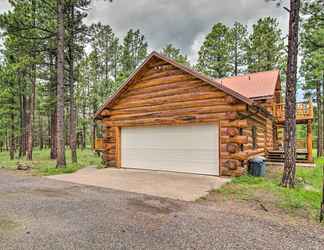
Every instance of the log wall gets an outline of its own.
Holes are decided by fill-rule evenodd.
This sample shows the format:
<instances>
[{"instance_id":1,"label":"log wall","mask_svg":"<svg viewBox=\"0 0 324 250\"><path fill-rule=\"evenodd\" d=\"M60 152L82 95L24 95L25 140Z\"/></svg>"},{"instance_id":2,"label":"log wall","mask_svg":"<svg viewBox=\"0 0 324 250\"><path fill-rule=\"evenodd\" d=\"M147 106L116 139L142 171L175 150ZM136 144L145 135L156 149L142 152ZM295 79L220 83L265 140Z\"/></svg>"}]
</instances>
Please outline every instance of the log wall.
<instances>
[{"instance_id":1,"label":"log wall","mask_svg":"<svg viewBox=\"0 0 324 250\"><path fill-rule=\"evenodd\" d=\"M120 127L175 125L202 123L216 123L220 125L220 175L238 176L243 174L246 167L245 163L250 156L259 153L264 152L265 144L265 120L260 116L256 122L249 119L241 119L239 113L250 114L246 104L230 96L210 85L169 64L162 61L157 61L147 66L146 69L121 95L115 103L108 109L105 109L100 113L103 118L104 134L104 141L106 150L103 154L103 158L107 166L120 167L120 141L118 135ZM260 128L258 131L258 149L251 149L251 137L249 130L254 123Z\"/></svg>"}]
</instances>

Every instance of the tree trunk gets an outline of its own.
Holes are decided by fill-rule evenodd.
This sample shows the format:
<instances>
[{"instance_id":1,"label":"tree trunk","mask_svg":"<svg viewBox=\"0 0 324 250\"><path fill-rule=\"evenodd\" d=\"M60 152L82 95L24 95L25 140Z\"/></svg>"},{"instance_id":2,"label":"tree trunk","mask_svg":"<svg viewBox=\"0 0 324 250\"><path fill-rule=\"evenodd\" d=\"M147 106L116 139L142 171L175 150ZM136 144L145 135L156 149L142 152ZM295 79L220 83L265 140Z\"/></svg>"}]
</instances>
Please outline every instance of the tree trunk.
<instances>
[{"instance_id":1,"label":"tree trunk","mask_svg":"<svg viewBox=\"0 0 324 250\"><path fill-rule=\"evenodd\" d=\"M34 120L35 100L36 80L36 61L32 62L32 70L31 91L31 95L29 98L29 105L28 103L29 109L29 114L27 118L28 120L28 127L27 148L27 160L32 160L33 146L33 124ZM37 25L36 24L36 13L35 15L36 9L36 4L35 0L32 0L32 10L33 26ZM32 57L34 61L36 57L35 48L35 44L33 40Z\"/></svg>"},{"instance_id":2,"label":"tree trunk","mask_svg":"<svg viewBox=\"0 0 324 250\"><path fill-rule=\"evenodd\" d=\"M86 149L86 131L87 133L86 125L84 121L86 120L86 106L84 103L83 108L83 117L82 132L82 150Z\"/></svg>"},{"instance_id":3,"label":"tree trunk","mask_svg":"<svg viewBox=\"0 0 324 250\"><path fill-rule=\"evenodd\" d=\"M322 112L322 105L321 88L320 81L317 81L316 84L316 93L317 111L317 119L318 123L317 130L317 157L319 157L323 155L323 122L322 120L323 116L321 112Z\"/></svg>"},{"instance_id":4,"label":"tree trunk","mask_svg":"<svg viewBox=\"0 0 324 250\"><path fill-rule=\"evenodd\" d=\"M91 140L92 138L91 149L94 150L95 149L95 145L96 133L96 124L93 120L92 131L92 136Z\"/></svg>"},{"instance_id":5,"label":"tree trunk","mask_svg":"<svg viewBox=\"0 0 324 250\"><path fill-rule=\"evenodd\" d=\"M97 125L94 121L94 114L96 113L97 109L96 103L93 103L93 110L92 125L92 129L91 144L91 149L94 150L95 148L96 133Z\"/></svg>"},{"instance_id":6,"label":"tree trunk","mask_svg":"<svg viewBox=\"0 0 324 250\"><path fill-rule=\"evenodd\" d=\"M51 159L56 159L57 157L57 132L56 125L57 120L56 116L57 112L56 113L56 108L55 108L51 115L51 130L50 143L51 147L50 156Z\"/></svg>"},{"instance_id":7,"label":"tree trunk","mask_svg":"<svg viewBox=\"0 0 324 250\"><path fill-rule=\"evenodd\" d=\"M25 97L23 93L20 93L19 101L20 111L20 132L19 149L19 158L20 158L24 155L25 147L25 113L24 100L23 100Z\"/></svg>"},{"instance_id":8,"label":"tree trunk","mask_svg":"<svg viewBox=\"0 0 324 250\"><path fill-rule=\"evenodd\" d=\"M296 91L297 69L298 43L299 14L300 4L300 0L290 0L290 10L289 25L288 48L287 78L286 88L285 105L285 115L286 119L285 124L285 145L284 143L285 155L284 170L282 180L282 186L287 187L294 187L295 183L296 157Z\"/></svg>"},{"instance_id":9,"label":"tree trunk","mask_svg":"<svg viewBox=\"0 0 324 250\"><path fill-rule=\"evenodd\" d=\"M235 52L234 65L234 75L237 76L238 74L238 38L239 40L238 35L236 31L235 36L235 50L234 54Z\"/></svg>"},{"instance_id":10,"label":"tree trunk","mask_svg":"<svg viewBox=\"0 0 324 250\"><path fill-rule=\"evenodd\" d=\"M14 105L14 101L12 99L12 109L10 115L11 128L10 133L10 160L14 160L16 148L15 147L15 121L14 108L13 110Z\"/></svg>"},{"instance_id":11,"label":"tree trunk","mask_svg":"<svg viewBox=\"0 0 324 250\"><path fill-rule=\"evenodd\" d=\"M41 114L39 114L39 146L40 150L43 150L44 146L44 142L43 131L43 122Z\"/></svg>"},{"instance_id":12,"label":"tree trunk","mask_svg":"<svg viewBox=\"0 0 324 250\"><path fill-rule=\"evenodd\" d=\"M50 83L51 85L49 89L49 94L53 99L54 101L51 110L49 122L50 128L49 135L50 155L50 159L56 159L57 157L57 135L56 130L57 132L56 125L57 121L56 117L57 115L56 108L57 104L56 100L57 96L57 83L55 75L56 74L54 65L54 61L56 62L53 57L52 53L50 51L49 55L50 67Z\"/></svg>"},{"instance_id":13,"label":"tree trunk","mask_svg":"<svg viewBox=\"0 0 324 250\"><path fill-rule=\"evenodd\" d=\"M75 102L74 89L74 38L73 34L74 30L74 6L72 3L71 8L71 28L69 44L69 76L70 98L70 106L69 111L70 109L69 125L70 123L69 130L69 140L71 152L71 158L73 163L77 163L77 134L76 129L77 123L76 125L77 115Z\"/></svg>"},{"instance_id":14,"label":"tree trunk","mask_svg":"<svg viewBox=\"0 0 324 250\"><path fill-rule=\"evenodd\" d=\"M64 0L57 0L57 16L58 20L57 29L57 126L56 130L57 136L57 167L65 167L66 165L65 153L64 130Z\"/></svg>"},{"instance_id":15,"label":"tree trunk","mask_svg":"<svg viewBox=\"0 0 324 250\"><path fill-rule=\"evenodd\" d=\"M23 109L24 107L23 115L24 119L23 124L23 145L22 156L26 156L27 146L27 134L28 118L27 111L28 107L27 102L27 98L24 94L23 97Z\"/></svg>"},{"instance_id":16,"label":"tree trunk","mask_svg":"<svg viewBox=\"0 0 324 250\"><path fill-rule=\"evenodd\" d=\"M29 99L28 108L29 106L28 113L28 127L27 150L27 160L32 160L33 144L33 124L34 118L35 100L36 80L36 65L33 65L33 76L31 90L31 96L27 99Z\"/></svg>"},{"instance_id":17,"label":"tree trunk","mask_svg":"<svg viewBox=\"0 0 324 250\"><path fill-rule=\"evenodd\" d=\"M7 128L6 127L5 138L5 150L8 151L9 149L9 143L10 145L9 138L9 133Z\"/></svg>"}]
</instances>

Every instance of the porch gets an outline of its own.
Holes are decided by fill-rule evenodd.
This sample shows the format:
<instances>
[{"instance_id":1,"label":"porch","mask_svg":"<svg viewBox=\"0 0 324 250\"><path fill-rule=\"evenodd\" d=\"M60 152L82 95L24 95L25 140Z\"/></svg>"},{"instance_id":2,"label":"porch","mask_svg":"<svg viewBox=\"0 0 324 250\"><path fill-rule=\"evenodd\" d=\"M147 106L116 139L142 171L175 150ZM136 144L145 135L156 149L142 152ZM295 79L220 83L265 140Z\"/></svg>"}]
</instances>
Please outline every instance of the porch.
<instances>
[{"instance_id":1,"label":"porch","mask_svg":"<svg viewBox=\"0 0 324 250\"><path fill-rule=\"evenodd\" d=\"M313 147L312 124L314 115L313 110L313 106L311 100L307 102L300 102L296 104L296 125L302 124L306 125L306 134L305 138L296 139L296 158L297 162L302 163L312 163L313 159L312 155ZM284 133L283 133L285 122L285 104L281 103L273 105L273 113L276 118L276 124L274 130L274 143L273 150L268 150L267 154L267 158L271 161L276 162L284 162L284 151L283 147L284 143Z\"/></svg>"}]
</instances>

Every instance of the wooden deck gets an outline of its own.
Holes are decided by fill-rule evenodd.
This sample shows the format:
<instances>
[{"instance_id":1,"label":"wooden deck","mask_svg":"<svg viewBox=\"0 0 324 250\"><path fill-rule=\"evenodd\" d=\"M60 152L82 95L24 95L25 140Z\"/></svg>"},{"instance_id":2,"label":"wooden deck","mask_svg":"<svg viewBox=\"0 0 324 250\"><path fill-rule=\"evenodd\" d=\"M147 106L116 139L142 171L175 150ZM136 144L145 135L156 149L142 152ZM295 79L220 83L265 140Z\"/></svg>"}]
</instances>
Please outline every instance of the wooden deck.
<instances>
[{"instance_id":1,"label":"wooden deck","mask_svg":"<svg viewBox=\"0 0 324 250\"><path fill-rule=\"evenodd\" d=\"M311 101L307 102L301 102L296 104L296 122L299 124L308 124L306 123L310 120L313 120L314 115L313 110L313 106ZM279 124L284 124L285 120L285 104L281 103L279 104L277 104L273 106L275 116L277 119Z\"/></svg>"}]
</instances>

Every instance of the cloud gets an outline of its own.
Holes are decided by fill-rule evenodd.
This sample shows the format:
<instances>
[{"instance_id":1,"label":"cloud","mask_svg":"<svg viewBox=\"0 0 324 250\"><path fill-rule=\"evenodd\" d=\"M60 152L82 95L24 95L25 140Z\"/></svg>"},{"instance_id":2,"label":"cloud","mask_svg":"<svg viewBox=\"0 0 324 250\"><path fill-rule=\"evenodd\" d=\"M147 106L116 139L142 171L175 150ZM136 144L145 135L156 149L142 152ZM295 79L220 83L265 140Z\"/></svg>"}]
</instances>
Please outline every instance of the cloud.
<instances>
[{"instance_id":1,"label":"cloud","mask_svg":"<svg viewBox=\"0 0 324 250\"><path fill-rule=\"evenodd\" d=\"M10 5L8 1L6 0L0 0L0 14L10 9Z\"/></svg>"},{"instance_id":2,"label":"cloud","mask_svg":"<svg viewBox=\"0 0 324 250\"><path fill-rule=\"evenodd\" d=\"M87 19L87 23L101 22L105 24L109 24L120 39L122 39L127 31L131 28L135 29L139 28L145 36L151 50L155 50L160 51L166 44L171 43L181 49L184 53L188 55L191 62L197 61L197 54L205 36L216 22L222 22L228 25L232 25L236 20L251 27L260 17L271 16L278 18L281 27L285 33L287 33L288 19L288 13L281 8L279 8L272 2L267 2L264 0L228 0L224 1L220 0L167 0L115 0L111 3L103 0L93 0L89 12ZM0 13L8 10L10 6L7 0L0 0Z\"/></svg>"},{"instance_id":3,"label":"cloud","mask_svg":"<svg viewBox=\"0 0 324 250\"><path fill-rule=\"evenodd\" d=\"M197 57L197 53L205 35L211 30L213 24L217 22L222 22L228 25L232 25L236 20L251 27L259 18L266 16L272 16L278 18L281 28L287 33L288 17L286 12L281 8L276 7L274 3L263 0L198 0L138 0L134 1L124 0L116 0L112 3L101 0L95 0L92 5L87 21L91 23L100 21L105 24L109 24L121 39L130 27L134 29L139 28L146 38L150 47L154 50L161 50L166 44L171 43L180 48L187 54L192 62L196 61Z\"/></svg>"}]
</instances>

